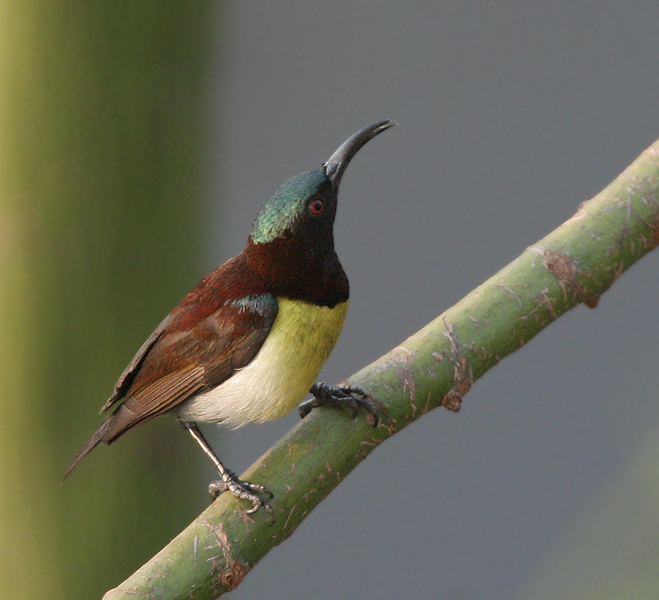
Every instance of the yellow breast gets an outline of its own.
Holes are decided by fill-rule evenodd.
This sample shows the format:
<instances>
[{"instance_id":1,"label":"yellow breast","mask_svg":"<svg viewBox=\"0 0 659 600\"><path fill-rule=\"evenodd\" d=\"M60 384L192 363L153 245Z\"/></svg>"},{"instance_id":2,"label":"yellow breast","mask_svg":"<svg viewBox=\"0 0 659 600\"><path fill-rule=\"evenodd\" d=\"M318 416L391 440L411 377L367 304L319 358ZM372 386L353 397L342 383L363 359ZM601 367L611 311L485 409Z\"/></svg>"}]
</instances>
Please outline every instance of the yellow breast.
<instances>
[{"instance_id":1,"label":"yellow breast","mask_svg":"<svg viewBox=\"0 0 659 600\"><path fill-rule=\"evenodd\" d=\"M262 422L282 417L299 404L309 390L336 343L346 317L348 302L341 303L333 308L315 306L301 301L278 298L278 313L268 337L254 359L221 385L192 399L179 414L185 420L220 423L232 427L238 427L250 422Z\"/></svg>"}]
</instances>

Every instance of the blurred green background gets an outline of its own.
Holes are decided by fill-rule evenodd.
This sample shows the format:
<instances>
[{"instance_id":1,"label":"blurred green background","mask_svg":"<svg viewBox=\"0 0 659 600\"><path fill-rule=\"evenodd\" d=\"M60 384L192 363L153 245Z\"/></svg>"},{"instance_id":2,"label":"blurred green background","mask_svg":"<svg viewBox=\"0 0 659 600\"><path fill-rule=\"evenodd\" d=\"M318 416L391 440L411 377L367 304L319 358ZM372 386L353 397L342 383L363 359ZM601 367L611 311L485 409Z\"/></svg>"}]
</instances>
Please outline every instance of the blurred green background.
<instances>
[{"instance_id":1,"label":"blurred green background","mask_svg":"<svg viewBox=\"0 0 659 600\"><path fill-rule=\"evenodd\" d=\"M158 423L98 456L95 464L77 469L63 486L59 482L67 463L99 424L97 412L126 363L155 325L200 278L203 149L208 111L203 91L217 11L211 3L113 2L70 3L30 1L3 3L0 13L1 108L0 245L0 328L2 408L0 455L0 598L95 598L130 573L192 519L207 501L203 496L184 493L199 479L194 447L172 423Z\"/></svg>"},{"instance_id":2,"label":"blurred green background","mask_svg":"<svg viewBox=\"0 0 659 600\"><path fill-rule=\"evenodd\" d=\"M240 251L260 205L288 176L319 166L351 132L383 118L400 122L356 157L342 184L336 231L337 249L352 286L347 325L321 377L335 382L389 350L570 216L659 136L659 82L657 72L659 5L655 1L550 3L539 1L394 2L128 1L75 3L0 0L0 599L96 599L131 573L206 507L210 464L172 419L156 420L109 447L99 447L60 485L65 467L101 421L97 413L125 365L160 320L209 270ZM285 542L266 557L231 596L237 598L427 598L449 600L553 598L656 598L659 594L659 478L656 473L659 377L656 317L657 255L648 256L617 281L595 310L573 310L474 385L457 416L435 410L376 450ZM212 426L204 429L229 467L240 472L297 420L294 413L281 421L218 435Z\"/></svg>"}]
</instances>

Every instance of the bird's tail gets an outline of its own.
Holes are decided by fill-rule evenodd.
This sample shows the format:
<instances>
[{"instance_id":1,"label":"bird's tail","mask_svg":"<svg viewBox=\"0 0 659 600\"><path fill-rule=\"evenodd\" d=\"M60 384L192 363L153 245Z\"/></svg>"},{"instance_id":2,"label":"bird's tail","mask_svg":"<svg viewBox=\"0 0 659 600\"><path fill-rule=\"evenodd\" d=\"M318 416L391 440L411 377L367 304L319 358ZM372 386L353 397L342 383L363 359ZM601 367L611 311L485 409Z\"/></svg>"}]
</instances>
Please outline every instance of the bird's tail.
<instances>
[{"instance_id":1,"label":"bird's tail","mask_svg":"<svg viewBox=\"0 0 659 600\"><path fill-rule=\"evenodd\" d=\"M113 415L111 415L104 419L98 429L91 438L74 458L63 477L61 482L64 482L71 472L84 457L100 443L103 442L109 428Z\"/></svg>"}]
</instances>

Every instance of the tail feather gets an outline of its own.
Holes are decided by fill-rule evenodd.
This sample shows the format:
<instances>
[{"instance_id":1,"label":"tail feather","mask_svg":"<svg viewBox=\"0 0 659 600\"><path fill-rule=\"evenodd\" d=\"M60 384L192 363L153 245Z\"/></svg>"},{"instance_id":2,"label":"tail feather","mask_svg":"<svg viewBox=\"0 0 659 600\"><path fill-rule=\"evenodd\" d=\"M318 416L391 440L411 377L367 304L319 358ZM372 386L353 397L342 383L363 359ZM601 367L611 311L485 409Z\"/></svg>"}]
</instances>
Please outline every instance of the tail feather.
<instances>
[{"instance_id":1,"label":"tail feather","mask_svg":"<svg viewBox=\"0 0 659 600\"><path fill-rule=\"evenodd\" d=\"M84 457L100 443L103 442L108 430L114 415L111 415L104 419L99 428L75 457L68 468L61 481L64 482L71 472Z\"/></svg>"}]
</instances>

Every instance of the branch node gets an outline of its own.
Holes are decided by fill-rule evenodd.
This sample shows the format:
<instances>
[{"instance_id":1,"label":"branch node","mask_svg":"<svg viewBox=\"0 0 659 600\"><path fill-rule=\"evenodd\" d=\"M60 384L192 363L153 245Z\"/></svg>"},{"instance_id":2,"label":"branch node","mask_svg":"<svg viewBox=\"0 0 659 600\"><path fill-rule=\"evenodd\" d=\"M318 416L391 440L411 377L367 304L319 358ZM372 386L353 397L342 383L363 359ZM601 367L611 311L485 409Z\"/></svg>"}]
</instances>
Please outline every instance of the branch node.
<instances>
[{"instance_id":1,"label":"branch node","mask_svg":"<svg viewBox=\"0 0 659 600\"><path fill-rule=\"evenodd\" d=\"M441 404L450 411L455 412L460 412L463 396L457 389L453 388L442 399Z\"/></svg>"},{"instance_id":2,"label":"branch node","mask_svg":"<svg viewBox=\"0 0 659 600\"><path fill-rule=\"evenodd\" d=\"M455 357L454 368L454 386L442 399L441 404L449 410L453 412L459 412L463 397L470 390L473 379L473 374L468 362L462 355L459 345L459 341L455 332L455 327L444 319L443 320L445 331L444 335L448 338L452 355Z\"/></svg>"},{"instance_id":3,"label":"branch node","mask_svg":"<svg viewBox=\"0 0 659 600\"><path fill-rule=\"evenodd\" d=\"M561 283L571 287L587 308L596 308L599 301L599 295L590 293L578 282L577 277L580 273L575 264L573 259L568 255L559 251L547 248L542 252L543 260L543 266L551 273L558 277Z\"/></svg>"},{"instance_id":4,"label":"branch node","mask_svg":"<svg viewBox=\"0 0 659 600\"><path fill-rule=\"evenodd\" d=\"M231 543L221 523L217 525L207 521L199 521L200 525L207 528L214 534L217 546L222 552L226 568L221 570L222 561L216 560L220 557L213 557L213 559L209 559L214 569L219 569L219 584L229 590L233 590L241 583L249 570L246 564L240 561L236 560L233 556Z\"/></svg>"},{"instance_id":5,"label":"branch node","mask_svg":"<svg viewBox=\"0 0 659 600\"><path fill-rule=\"evenodd\" d=\"M588 308L592 309L596 308L599 302L599 296L595 295L592 296L584 299L583 302L584 306Z\"/></svg>"},{"instance_id":6,"label":"branch node","mask_svg":"<svg viewBox=\"0 0 659 600\"><path fill-rule=\"evenodd\" d=\"M228 570L221 572L220 581L223 587L226 587L229 591L237 588L244 578L248 570L246 565L242 562L234 561Z\"/></svg>"},{"instance_id":7,"label":"branch node","mask_svg":"<svg viewBox=\"0 0 659 600\"><path fill-rule=\"evenodd\" d=\"M542 253L543 259L543 266L551 273L555 275L560 279L575 288L576 284L576 276L577 270L571 257L561 252L548 248Z\"/></svg>"}]
</instances>

